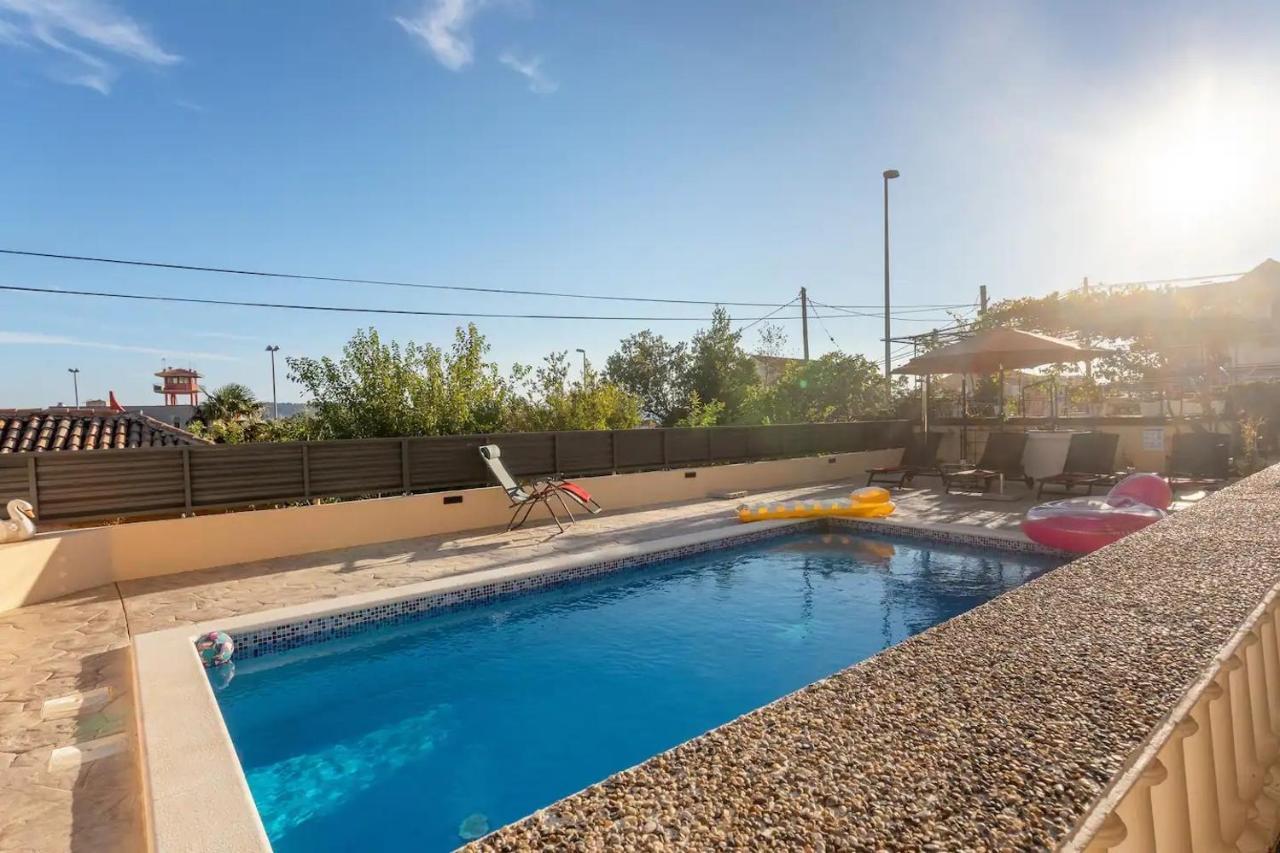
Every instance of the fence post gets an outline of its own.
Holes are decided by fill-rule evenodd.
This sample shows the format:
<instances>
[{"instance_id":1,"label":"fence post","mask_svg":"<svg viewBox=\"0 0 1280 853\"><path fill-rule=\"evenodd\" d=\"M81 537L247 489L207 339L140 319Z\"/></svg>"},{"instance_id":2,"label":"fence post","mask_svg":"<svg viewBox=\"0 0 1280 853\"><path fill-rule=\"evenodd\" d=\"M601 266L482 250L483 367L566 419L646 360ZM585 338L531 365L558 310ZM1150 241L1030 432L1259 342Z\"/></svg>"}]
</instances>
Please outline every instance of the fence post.
<instances>
[{"instance_id":1,"label":"fence post","mask_svg":"<svg viewBox=\"0 0 1280 853\"><path fill-rule=\"evenodd\" d=\"M611 455L611 473L617 474L617 430L611 430L610 433Z\"/></svg>"},{"instance_id":2,"label":"fence post","mask_svg":"<svg viewBox=\"0 0 1280 853\"><path fill-rule=\"evenodd\" d=\"M34 514L38 517L40 513L37 468L37 457L35 453L31 453L28 457L27 464L30 502L32 505Z\"/></svg>"},{"instance_id":3,"label":"fence post","mask_svg":"<svg viewBox=\"0 0 1280 853\"><path fill-rule=\"evenodd\" d=\"M663 468L669 468L669 461L668 438L669 430L664 428L661 434L662 438L661 443Z\"/></svg>"},{"instance_id":4,"label":"fence post","mask_svg":"<svg viewBox=\"0 0 1280 853\"><path fill-rule=\"evenodd\" d=\"M712 463L712 445L711 441L712 431L711 433L712 427L704 427L706 464L709 465Z\"/></svg>"},{"instance_id":5,"label":"fence post","mask_svg":"<svg viewBox=\"0 0 1280 853\"><path fill-rule=\"evenodd\" d=\"M409 458L409 442L408 438L402 438L400 442L401 448L401 462L402 484L402 490L405 495L411 493L411 484Z\"/></svg>"},{"instance_id":6,"label":"fence post","mask_svg":"<svg viewBox=\"0 0 1280 853\"><path fill-rule=\"evenodd\" d=\"M184 497L185 511L189 513L193 512L192 489L190 454L190 446L183 446L181 452L183 471Z\"/></svg>"},{"instance_id":7,"label":"fence post","mask_svg":"<svg viewBox=\"0 0 1280 853\"><path fill-rule=\"evenodd\" d=\"M560 431L553 432L553 474L559 475L564 472L561 471L560 452Z\"/></svg>"},{"instance_id":8,"label":"fence post","mask_svg":"<svg viewBox=\"0 0 1280 853\"><path fill-rule=\"evenodd\" d=\"M302 468L303 480L304 500L310 501L311 497L311 492L309 462L309 441L302 444Z\"/></svg>"}]
</instances>

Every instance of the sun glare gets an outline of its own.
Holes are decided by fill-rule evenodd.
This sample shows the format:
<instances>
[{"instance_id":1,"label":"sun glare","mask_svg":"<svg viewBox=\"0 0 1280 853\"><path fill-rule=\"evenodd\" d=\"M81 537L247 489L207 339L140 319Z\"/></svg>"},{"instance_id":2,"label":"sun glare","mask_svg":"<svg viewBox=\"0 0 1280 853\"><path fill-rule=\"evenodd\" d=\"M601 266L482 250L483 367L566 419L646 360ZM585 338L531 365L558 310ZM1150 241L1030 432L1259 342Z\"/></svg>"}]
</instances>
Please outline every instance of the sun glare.
<instances>
[{"instance_id":1,"label":"sun glare","mask_svg":"<svg viewBox=\"0 0 1280 853\"><path fill-rule=\"evenodd\" d=\"M1119 186L1128 187L1133 214L1152 226L1175 227L1234 218L1260 207L1260 189L1274 168L1266 155L1267 140L1273 138L1277 123L1272 101L1252 85L1230 86L1208 79L1188 89L1187 94L1148 114L1138 113L1120 165L1126 174L1114 176Z\"/></svg>"}]
</instances>

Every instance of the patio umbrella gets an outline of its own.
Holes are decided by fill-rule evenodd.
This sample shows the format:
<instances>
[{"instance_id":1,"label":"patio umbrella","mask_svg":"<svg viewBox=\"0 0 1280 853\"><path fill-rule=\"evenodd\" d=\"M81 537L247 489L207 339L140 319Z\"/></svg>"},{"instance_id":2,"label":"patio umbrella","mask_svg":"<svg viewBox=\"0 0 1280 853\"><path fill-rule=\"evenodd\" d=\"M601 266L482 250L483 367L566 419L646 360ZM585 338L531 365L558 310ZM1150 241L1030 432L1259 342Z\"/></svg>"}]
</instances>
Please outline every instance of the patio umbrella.
<instances>
[{"instance_id":1,"label":"patio umbrella","mask_svg":"<svg viewBox=\"0 0 1280 853\"><path fill-rule=\"evenodd\" d=\"M1004 370L1029 368L1050 364L1086 361L1109 354L1109 350L1081 346L1072 342L1040 334L1007 327L999 327L981 331L967 338L916 357L893 373L928 377L935 374L999 374L1001 412L1003 416ZM924 426L927 431L927 400L925 400ZM962 409L962 414L967 420L967 411Z\"/></svg>"},{"instance_id":2,"label":"patio umbrella","mask_svg":"<svg viewBox=\"0 0 1280 853\"><path fill-rule=\"evenodd\" d=\"M1048 364L1085 361L1109 354L1108 350L1084 347L1072 342L1036 333L1010 328L999 327L982 331L972 336L916 357L903 366L894 370L895 374L922 375L965 373L989 374L1008 369L1030 368Z\"/></svg>"}]
</instances>

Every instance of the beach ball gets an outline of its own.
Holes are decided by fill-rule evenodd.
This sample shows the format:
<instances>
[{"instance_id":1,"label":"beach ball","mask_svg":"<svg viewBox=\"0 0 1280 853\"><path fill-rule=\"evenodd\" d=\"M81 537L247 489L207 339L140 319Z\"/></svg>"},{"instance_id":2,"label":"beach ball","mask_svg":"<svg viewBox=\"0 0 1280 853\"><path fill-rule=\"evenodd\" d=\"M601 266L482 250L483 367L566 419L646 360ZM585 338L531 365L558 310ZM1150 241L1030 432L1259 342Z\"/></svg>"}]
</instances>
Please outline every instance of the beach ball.
<instances>
[{"instance_id":1,"label":"beach ball","mask_svg":"<svg viewBox=\"0 0 1280 853\"><path fill-rule=\"evenodd\" d=\"M1169 508L1173 501L1172 491L1167 481L1161 476L1151 473L1136 473L1128 476L1109 491L1108 498L1126 497L1155 508L1165 510Z\"/></svg>"},{"instance_id":2,"label":"beach ball","mask_svg":"<svg viewBox=\"0 0 1280 853\"><path fill-rule=\"evenodd\" d=\"M205 667L216 667L230 662L235 648L233 640L227 633L220 631L212 631L197 639L196 646Z\"/></svg>"}]
</instances>

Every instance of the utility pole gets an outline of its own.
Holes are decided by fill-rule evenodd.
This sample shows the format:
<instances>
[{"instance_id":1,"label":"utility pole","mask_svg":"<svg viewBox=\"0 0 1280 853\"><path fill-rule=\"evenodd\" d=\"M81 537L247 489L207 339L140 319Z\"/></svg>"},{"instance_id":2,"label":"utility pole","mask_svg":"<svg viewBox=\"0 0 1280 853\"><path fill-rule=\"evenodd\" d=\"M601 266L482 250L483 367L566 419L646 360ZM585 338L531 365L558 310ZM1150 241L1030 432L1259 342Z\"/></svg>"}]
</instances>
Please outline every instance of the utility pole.
<instances>
[{"instance_id":1,"label":"utility pole","mask_svg":"<svg viewBox=\"0 0 1280 853\"><path fill-rule=\"evenodd\" d=\"M582 355L582 381L585 387L587 377L587 351L583 348L578 348L574 351Z\"/></svg>"},{"instance_id":2,"label":"utility pole","mask_svg":"<svg viewBox=\"0 0 1280 853\"><path fill-rule=\"evenodd\" d=\"M68 368L68 372L72 374L73 378L74 400L74 404L76 408L79 408L78 390L78 373L81 371L77 368Z\"/></svg>"},{"instance_id":3,"label":"utility pole","mask_svg":"<svg viewBox=\"0 0 1280 853\"><path fill-rule=\"evenodd\" d=\"M980 285L979 316L985 316L988 306L988 290L986 285Z\"/></svg>"},{"instance_id":4,"label":"utility pole","mask_svg":"<svg viewBox=\"0 0 1280 853\"><path fill-rule=\"evenodd\" d=\"M810 360L808 325L807 296L807 292L805 287L800 288L800 297L802 316L802 327L803 357L806 362Z\"/></svg>"}]
</instances>

